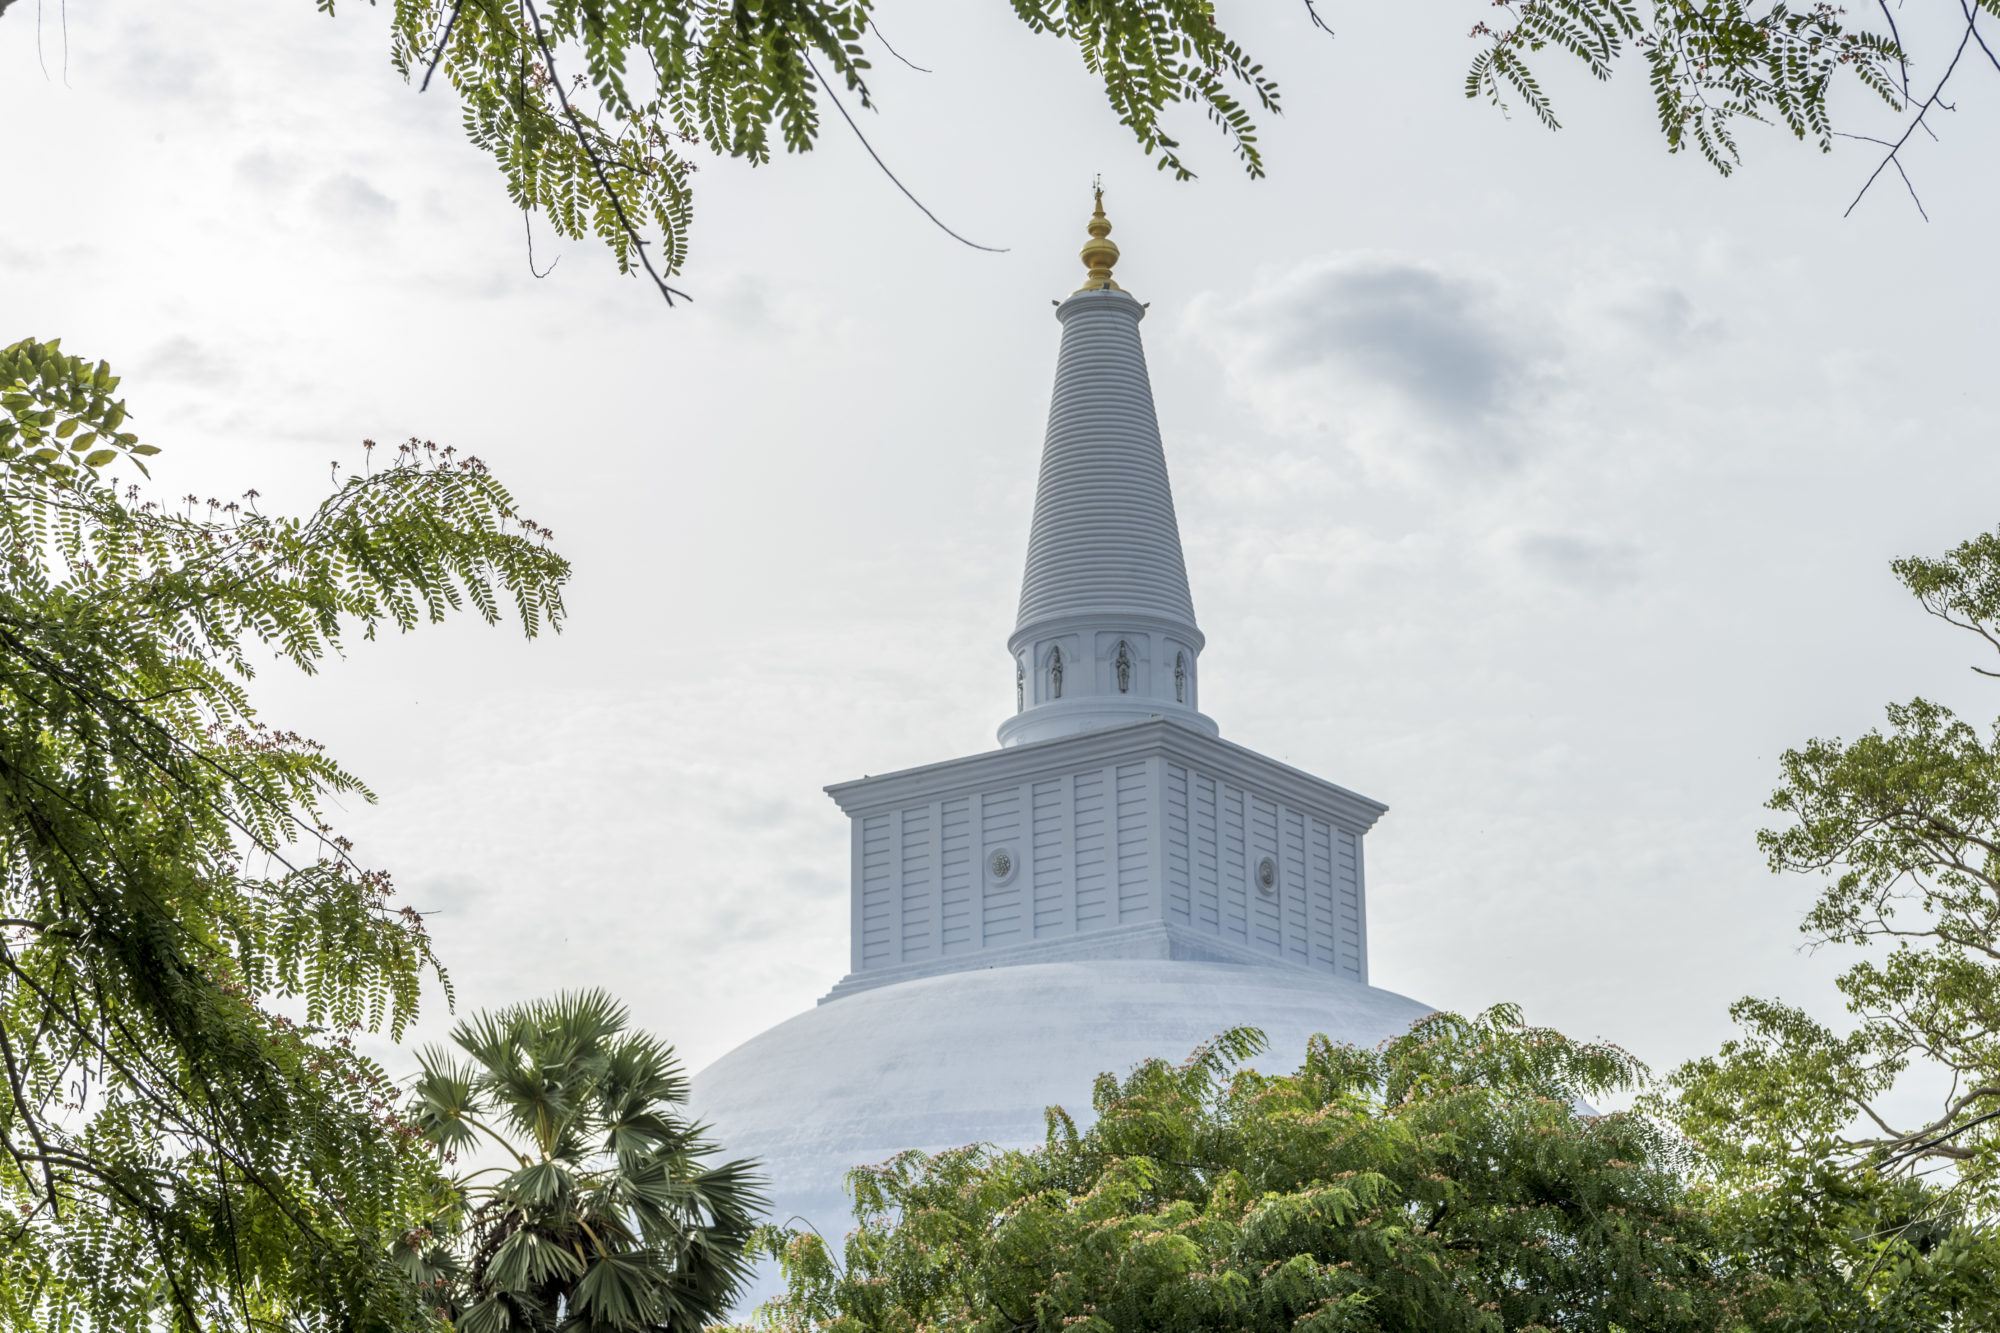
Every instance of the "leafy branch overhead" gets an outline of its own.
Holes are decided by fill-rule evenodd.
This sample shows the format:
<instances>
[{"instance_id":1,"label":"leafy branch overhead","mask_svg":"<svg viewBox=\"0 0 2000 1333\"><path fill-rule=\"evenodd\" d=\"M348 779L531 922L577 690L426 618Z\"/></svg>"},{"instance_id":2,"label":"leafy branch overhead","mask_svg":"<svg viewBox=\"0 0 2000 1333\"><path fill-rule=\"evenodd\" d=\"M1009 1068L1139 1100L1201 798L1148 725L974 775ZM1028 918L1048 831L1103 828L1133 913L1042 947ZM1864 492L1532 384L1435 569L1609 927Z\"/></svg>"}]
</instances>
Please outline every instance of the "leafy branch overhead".
<instances>
[{"instance_id":1,"label":"leafy branch overhead","mask_svg":"<svg viewBox=\"0 0 2000 1333\"><path fill-rule=\"evenodd\" d=\"M426 85L440 72L464 101L467 135L500 163L516 206L544 211L559 234L575 239L593 235L612 248L622 272L642 268L670 299L681 294L666 283L686 262L697 151L768 163L776 150L807 152L821 133L820 99L846 95L871 108L871 1L781 0L735 5L685 0L397 0L392 58L405 76ZM1210 5L1193 0L1013 0L1017 15L1034 30L1074 41L1123 122L1164 170L1192 175L1162 117L1182 101L1200 104L1253 176L1262 170L1251 114L1232 86L1265 110L1277 110L1275 85L1215 23Z\"/></svg>"},{"instance_id":2,"label":"leafy branch overhead","mask_svg":"<svg viewBox=\"0 0 2000 1333\"><path fill-rule=\"evenodd\" d=\"M345 483L305 518L263 513L252 490L238 500L151 500L107 471L156 452L138 441L110 370L31 339L0 351L0 1092L0 1190L16 1218L0 1260L0 1328L415 1327L423 1312L393 1263L393 1246L428 1206L438 1169L378 1068L352 1049L357 1031L401 1033L416 1013L422 977L439 973L422 920L326 821L328 801L369 791L311 740L260 721L245 688L264 653L309 670L353 635L413 627L465 608L491 623L512 614L529 634L560 625L568 566L479 461L415 442Z\"/></svg>"},{"instance_id":3,"label":"leafy branch overhead","mask_svg":"<svg viewBox=\"0 0 2000 1333\"><path fill-rule=\"evenodd\" d=\"M1844 11L1825 3L1795 13L1786 4L1748 5L1739 0L1656 0L1646 18L1630 0L1502 0L1511 24L1477 24L1473 35L1491 39L1468 73L1465 92L1503 107L1511 93L1550 129L1559 125L1550 102L1528 67L1526 55L1552 46L1582 61L1595 78L1609 79L1614 61L1630 46L1644 59L1660 125L1672 152L1691 146L1725 174L1741 159L1733 125L1740 120L1771 121L1827 150L1834 134L1827 102L1836 75L1846 70L1891 108L1901 109L1903 98L1893 75L1901 53L1892 34L1848 27Z\"/></svg>"},{"instance_id":4,"label":"leafy branch overhead","mask_svg":"<svg viewBox=\"0 0 2000 1333\"><path fill-rule=\"evenodd\" d=\"M868 77L878 45L873 0L769 0L753 5L703 0L396 0L392 54L398 70L425 90L440 74L461 96L467 135L498 161L517 207L544 212L561 236L602 240L625 272L644 270L670 302L683 294L667 281L687 265L695 176L704 154L769 163L777 150L808 152L820 136L822 104L850 97L865 109L877 106ZM1822 0L1806 5L1742 0L1495 0L1470 30L1478 43L1463 89L1506 110L1518 103L1551 129L1560 123L1538 57L1557 52L1606 80L1624 55L1639 55L1669 151L1692 148L1725 174L1740 162L1740 123L1769 122L1826 150L1837 137L1866 138L1888 150L1875 175L1894 165L1966 57L2000 67L1978 20L2000 14L2000 0L1933 0L1951 34L1912 50L1887 5L1852 12ZM1160 168L1183 180L1195 174L1169 119L1183 105L1200 109L1251 177L1265 173L1255 115L1280 111L1277 82L1225 29L1209 0L1010 0L1015 15L1033 31L1073 43L1119 121ZM1844 77L1906 120L1901 139L1836 129L1832 101ZM1298 21L1332 33L1316 0L1305 0Z\"/></svg>"}]
</instances>

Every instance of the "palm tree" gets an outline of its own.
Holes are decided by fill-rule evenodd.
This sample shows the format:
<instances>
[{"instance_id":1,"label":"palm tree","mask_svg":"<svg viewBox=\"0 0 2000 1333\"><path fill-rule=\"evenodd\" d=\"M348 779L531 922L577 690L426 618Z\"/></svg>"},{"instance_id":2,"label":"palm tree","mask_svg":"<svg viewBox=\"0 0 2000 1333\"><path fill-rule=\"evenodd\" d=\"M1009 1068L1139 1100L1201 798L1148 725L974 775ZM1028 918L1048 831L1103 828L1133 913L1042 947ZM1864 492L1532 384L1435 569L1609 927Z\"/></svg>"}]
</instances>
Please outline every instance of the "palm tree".
<instances>
[{"instance_id":1,"label":"palm tree","mask_svg":"<svg viewBox=\"0 0 2000 1333\"><path fill-rule=\"evenodd\" d=\"M744 1246L765 1203L753 1162L707 1163L714 1146L682 1112L688 1085L670 1046L629 1027L624 1006L595 990L484 1012L457 1025L450 1037L469 1060L444 1047L423 1051L411 1119L452 1161L481 1155L499 1162L462 1176L431 1230L405 1247L405 1268L433 1294L437 1310L460 1333L690 1333L723 1318L750 1269Z\"/></svg>"}]
</instances>

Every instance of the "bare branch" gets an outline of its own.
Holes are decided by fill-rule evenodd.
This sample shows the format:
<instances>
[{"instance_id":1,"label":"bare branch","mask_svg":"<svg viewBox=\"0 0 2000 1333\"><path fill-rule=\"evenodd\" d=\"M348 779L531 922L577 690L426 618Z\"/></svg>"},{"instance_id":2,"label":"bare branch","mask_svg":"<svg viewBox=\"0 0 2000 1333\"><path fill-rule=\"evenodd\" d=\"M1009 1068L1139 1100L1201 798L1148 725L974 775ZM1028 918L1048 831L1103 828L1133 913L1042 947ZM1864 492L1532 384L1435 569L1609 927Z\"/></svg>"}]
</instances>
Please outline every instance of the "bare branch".
<instances>
[{"instance_id":1,"label":"bare branch","mask_svg":"<svg viewBox=\"0 0 2000 1333\"><path fill-rule=\"evenodd\" d=\"M802 57L836 109L876 164L901 193L941 230L954 239L973 249L994 253L1007 253L1007 248L985 246L971 241L947 226L903 184L887 166L847 111L832 87L810 56L802 53Z\"/></svg>"},{"instance_id":2,"label":"bare branch","mask_svg":"<svg viewBox=\"0 0 2000 1333\"><path fill-rule=\"evenodd\" d=\"M868 21L868 26L887 51L897 60L913 70L921 73L930 74L935 71L915 64L901 55L887 40L872 17Z\"/></svg>"},{"instance_id":3,"label":"bare branch","mask_svg":"<svg viewBox=\"0 0 2000 1333\"><path fill-rule=\"evenodd\" d=\"M1915 116L1868 178L1842 216L1849 216L1883 172L1893 164L1904 180L1921 215L1924 211L1902 167L1900 153L1914 133L1921 127L1929 131L1924 121L1932 110L1940 108L1951 110L1953 106L1942 102L1941 98L1966 50L1976 35L1976 14L1968 18L1965 31L1951 61L1930 95L1920 106Z\"/></svg>"}]
</instances>

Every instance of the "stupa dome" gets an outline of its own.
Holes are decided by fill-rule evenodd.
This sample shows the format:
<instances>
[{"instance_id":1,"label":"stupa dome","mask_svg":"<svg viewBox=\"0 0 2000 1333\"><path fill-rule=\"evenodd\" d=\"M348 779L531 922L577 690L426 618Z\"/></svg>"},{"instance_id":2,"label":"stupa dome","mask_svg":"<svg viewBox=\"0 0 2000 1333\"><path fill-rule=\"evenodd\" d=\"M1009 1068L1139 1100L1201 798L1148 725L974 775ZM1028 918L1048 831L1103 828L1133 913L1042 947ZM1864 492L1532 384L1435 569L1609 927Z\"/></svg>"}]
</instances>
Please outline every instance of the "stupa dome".
<instances>
[{"instance_id":1,"label":"stupa dome","mask_svg":"<svg viewBox=\"0 0 2000 1333\"><path fill-rule=\"evenodd\" d=\"M1295 1069L1312 1034L1367 1047L1401 1033L1430 1007L1369 985L1363 838L1387 806L1228 741L1198 708L1198 657L1205 643L1196 621L1139 329L1146 308L1110 278L1118 259L1100 197L1083 254L1090 278L1056 310L1063 330L1018 619L1007 645L1017 696L994 751L828 787L852 826L850 970L815 1007L742 1044L696 1075L690 1100L728 1153L763 1161L778 1222L796 1218L835 1240L849 1228L846 1173L908 1149L1039 1144L1050 1104L1087 1123L1094 1078L1152 1057L1179 1058L1228 1027L1257 1026L1271 1044L1259 1067Z\"/></svg>"},{"instance_id":2,"label":"stupa dome","mask_svg":"<svg viewBox=\"0 0 2000 1333\"><path fill-rule=\"evenodd\" d=\"M1312 1034L1367 1047L1404 1030L1430 1008L1401 995L1357 982L1277 968L1178 960L1090 959L951 972L858 992L795 1016L738 1047L702 1071L696 1081L696 1109L714 1120L726 1152L759 1155L777 1193L775 1221L798 1215L833 1239L848 1229L851 1207L841 1188L848 1168L881 1162L906 1149L936 1150L982 1142L1021 1148L1043 1140L1046 1107L1060 1105L1081 1124L1089 1123L1092 1083L1102 1071L1124 1072L1150 1056L1179 1059L1229 1026L1262 1028L1271 1047L1256 1064L1272 1070L1297 1068Z\"/></svg>"}]
</instances>

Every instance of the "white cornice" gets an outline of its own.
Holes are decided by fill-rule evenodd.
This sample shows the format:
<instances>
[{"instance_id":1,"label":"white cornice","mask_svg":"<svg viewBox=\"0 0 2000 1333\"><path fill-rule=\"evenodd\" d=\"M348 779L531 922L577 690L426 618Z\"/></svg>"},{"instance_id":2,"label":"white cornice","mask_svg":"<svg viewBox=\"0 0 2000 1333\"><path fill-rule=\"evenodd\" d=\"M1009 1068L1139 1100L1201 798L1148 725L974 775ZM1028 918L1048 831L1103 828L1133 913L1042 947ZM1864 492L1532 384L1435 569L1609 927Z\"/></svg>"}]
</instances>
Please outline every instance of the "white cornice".
<instances>
[{"instance_id":1,"label":"white cornice","mask_svg":"<svg viewBox=\"0 0 2000 1333\"><path fill-rule=\"evenodd\" d=\"M1164 716L1051 740L1028 743L958 759L832 785L823 790L852 818L935 800L971 794L1007 784L1156 755L1268 793L1295 808L1314 810L1350 832L1365 833L1389 808L1384 804Z\"/></svg>"},{"instance_id":2,"label":"white cornice","mask_svg":"<svg viewBox=\"0 0 2000 1333\"><path fill-rule=\"evenodd\" d=\"M1112 729L1155 718L1172 718L1182 725L1212 736L1220 733L1217 724L1203 713L1156 699L1113 695L1088 695L1045 703L1007 718L996 731L1002 746L1013 748L1063 736Z\"/></svg>"},{"instance_id":3,"label":"white cornice","mask_svg":"<svg viewBox=\"0 0 2000 1333\"><path fill-rule=\"evenodd\" d=\"M1084 606L1060 616L1046 618L1026 629L1017 629L1008 639L1008 650L1011 656L1035 640L1053 638L1066 634L1086 634L1094 632L1138 631L1155 634L1183 643L1199 654L1205 646L1205 637L1199 629L1185 622L1140 611L1124 605L1107 603Z\"/></svg>"}]
</instances>

